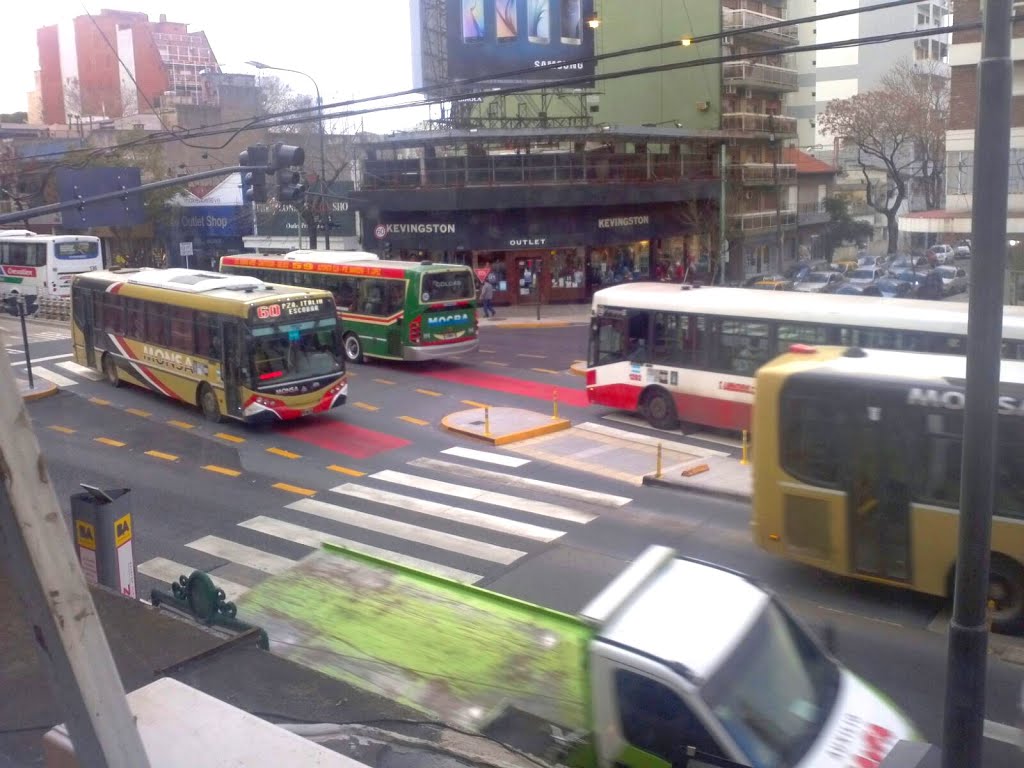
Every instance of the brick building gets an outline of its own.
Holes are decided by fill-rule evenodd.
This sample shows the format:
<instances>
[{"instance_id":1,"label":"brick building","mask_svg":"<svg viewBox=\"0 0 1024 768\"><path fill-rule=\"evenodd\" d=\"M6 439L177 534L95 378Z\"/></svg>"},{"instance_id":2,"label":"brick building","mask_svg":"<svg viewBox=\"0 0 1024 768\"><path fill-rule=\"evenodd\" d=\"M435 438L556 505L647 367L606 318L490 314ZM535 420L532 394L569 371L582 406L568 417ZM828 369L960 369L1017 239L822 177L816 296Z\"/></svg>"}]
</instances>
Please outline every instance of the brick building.
<instances>
[{"instance_id":1,"label":"brick building","mask_svg":"<svg viewBox=\"0 0 1024 768\"><path fill-rule=\"evenodd\" d=\"M66 23L41 28L36 32L39 55L38 98L34 100L42 112L32 117L46 124L66 124L73 118L88 116L121 117L179 105L202 105L207 97L201 73L219 73L219 65L204 31L189 32L186 24L168 21L164 14L154 23L144 13L104 10L98 14L79 16Z\"/></svg>"}]
</instances>

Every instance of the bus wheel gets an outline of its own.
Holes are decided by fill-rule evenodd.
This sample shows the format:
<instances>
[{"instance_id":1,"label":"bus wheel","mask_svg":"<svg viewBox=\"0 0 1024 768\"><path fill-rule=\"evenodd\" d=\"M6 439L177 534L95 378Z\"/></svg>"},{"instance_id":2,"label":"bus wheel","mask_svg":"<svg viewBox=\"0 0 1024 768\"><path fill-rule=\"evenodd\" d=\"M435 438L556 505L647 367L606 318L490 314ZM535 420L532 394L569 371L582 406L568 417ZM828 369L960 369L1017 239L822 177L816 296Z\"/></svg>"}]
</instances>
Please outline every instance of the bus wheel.
<instances>
[{"instance_id":1,"label":"bus wheel","mask_svg":"<svg viewBox=\"0 0 1024 768\"><path fill-rule=\"evenodd\" d=\"M675 429L679 424L674 403L670 395L663 389L653 389L648 392L642 403L642 411L649 422L654 428L668 430Z\"/></svg>"},{"instance_id":2,"label":"bus wheel","mask_svg":"<svg viewBox=\"0 0 1024 768\"><path fill-rule=\"evenodd\" d=\"M101 362L101 366L106 379L109 384L116 388L120 387L122 383L119 376L116 364L112 356L109 353L104 355Z\"/></svg>"},{"instance_id":3,"label":"bus wheel","mask_svg":"<svg viewBox=\"0 0 1024 768\"><path fill-rule=\"evenodd\" d=\"M343 345L345 356L348 362L359 363L363 362L363 354L359 337L353 333L347 333L343 339Z\"/></svg>"},{"instance_id":4,"label":"bus wheel","mask_svg":"<svg viewBox=\"0 0 1024 768\"><path fill-rule=\"evenodd\" d=\"M216 395L209 385L204 384L200 386L198 397L198 402L203 415L206 420L212 423L220 423L222 420L222 416Z\"/></svg>"},{"instance_id":5,"label":"bus wheel","mask_svg":"<svg viewBox=\"0 0 1024 768\"><path fill-rule=\"evenodd\" d=\"M993 606L991 610L992 630L1000 633L1014 632L1019 628L1024 620L1024 567L1008 557L996 553L992 556L990 570L988 597Z\"/></svg>"}]
</instances>

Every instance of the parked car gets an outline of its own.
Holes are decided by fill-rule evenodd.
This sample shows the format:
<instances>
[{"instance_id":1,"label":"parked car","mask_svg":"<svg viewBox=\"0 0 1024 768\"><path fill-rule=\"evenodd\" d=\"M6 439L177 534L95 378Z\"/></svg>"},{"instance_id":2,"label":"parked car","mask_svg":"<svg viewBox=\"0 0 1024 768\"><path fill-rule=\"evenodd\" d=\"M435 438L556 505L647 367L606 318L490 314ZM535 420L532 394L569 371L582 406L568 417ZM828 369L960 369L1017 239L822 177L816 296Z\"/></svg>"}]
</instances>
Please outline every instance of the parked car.
<instances>
[{"instance_id":1,"label":"parked car","mask_svg":"<svg viewBox=\"0 0 1024 768\"><path fill-rule=\"evenodd\" d=\"M881 297L881 292L877 285L871 283L864 285L856 285L847 282L840 286L835 292L838 295L855 295Z\"/></svg>"},{"instance_id":2,"label":"parked car","mask_svg":"<svg viewBox=\"0 0 1024 768\"><path fill-rule=\"evenodd\" d=\"M942 299L945 295L944 286L941 276L936 269L927 272L919 277L915 294L915 298L923 299L936 300Z\"/></svg>"},{"instance_id":3,"label":"parked car","mask_svg":"<svg viewBox=\"0 0 1024 768\"><path fill-rule=\"evenodd\" d=\"M887 258L884 256L870 255L866 254L858 257L857 264L857 268L867 268L871 267L884 268L887 262Z\"/></svg>"},{"instance_id":4,"label":"parked car","mask_svg":"<svg viewBox=\"0 0 1024 768\"><path fill-rule=\"evenodd\" d=\"M925 255L915 255L907 253L903 254L898 254L888 265L888 270L892 273L896 273L905 270L929 270L932 266L931 262Z\"/></svg>"},{"instance_id":5,"label":"parked car","mask_svg":"<svg viewBox=\"0 0 1024 768\"><path fill-rule=\"evenodd\" d=\"M960 241L955 245L954 249L955 259L969 259L971 256L971 243L970 239L965 239Z\"/></svg>"},{"instance_id":6,"label":"parked car","mask_svg":"<svg viewBox=\"0 0 1024 768\"><path fill-rule=\"evenodd\" d=\"M846 276L847 279L850 284L862 287L872 283L885 276L885 270L876 267L857 268Z\"/></svg>"},{"instance_id":7,"label":"parked car","mask_svg":"<svg viewBox=\"0 0 1024 768\"><path fill-rule=\"evenodd\" d=\"M844 277L837 272L829 271L812 271L807 273L800 279L794 283L793 290L800 292L810 292L831 293L844 282Z\"/></svg>"},{"instance_id":8,"label":"parked car","mask_svg":"<svg viewBox=\"0 0 1024 768\"><path fill-rule=\"evenodd\" d=\"M966 292L968 289L968 280L966 272L963 268L952 266L940 266L934 270L941 278L943 286L943 293L948 296Z\"/></svg>"},{"instance_id":9,"label":"parked car","mask_svg":"<svg viewBox=\"0 0 1024 768\"><path fill-rule=\"evenodd\" d=\"M913 297L916 287L914 283L897 279L893 277L886 277L878 280L873 284L880 290L882 297L893 298L909 298Z\"/></svg>"},{"instance_id":10,"label":"parked car","mask_svg":"<svg viewBox=\"0 0 1024 768\"><path fill-rule=\"evenodd\" d=\"M955 259L955 252L952 246L948 244L937 244L929 247L928 252L934 255L937 265L951 264Z\"/></svg>"},{"instance_id":11,"label":"parked car","mask_svg":"<svg viewBox=\"0 0 1024 768\"><path fill-rule=\"evenodd\" d=\"M775 290L779 291L792 290L794 286L793 281L782 278L777 277L773 278L767 278L760 280L749 286L754 289L765 290Z\"/></svg>"}]
</instances>

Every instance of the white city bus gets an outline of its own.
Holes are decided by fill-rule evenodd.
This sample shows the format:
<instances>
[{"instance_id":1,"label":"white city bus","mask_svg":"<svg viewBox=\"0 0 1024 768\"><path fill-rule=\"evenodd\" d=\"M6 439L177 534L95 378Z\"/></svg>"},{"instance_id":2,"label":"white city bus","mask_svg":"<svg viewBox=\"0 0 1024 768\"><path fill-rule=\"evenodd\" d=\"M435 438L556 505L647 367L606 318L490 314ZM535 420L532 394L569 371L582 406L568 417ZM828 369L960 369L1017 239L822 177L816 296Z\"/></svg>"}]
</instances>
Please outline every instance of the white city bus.
<instances>
[{"instance_id":1,"label":"white city bus","mask_svg":"<svg viewBox=\"0 0 1024 768\"><path fill-rule=\"evenodd\" d=\"M586 383L589 402L642 413L653 426L670 430L681 422L736 431L749 429L756 369L796 344L841 346L966 355L967 303L750 290L739 288L682 286L662 283L629 283L596 291L593 298ZM1024 307L1009 306L1004 308L1003 359L1024 359Z\"/></svg>"},{"instance_id":2,"label":"white city bus","mask_svg":"<svg viewBox=\"0 0 1024 768\"><path fill-rule=\"evenodd\" d=\"M18 294L53 297L69 297L71 281L74 275L103 268L102 248L99 238L90 236L70 235L40 235L27 230L0 230L0 295Z\"/></svg>"}]
</instances>

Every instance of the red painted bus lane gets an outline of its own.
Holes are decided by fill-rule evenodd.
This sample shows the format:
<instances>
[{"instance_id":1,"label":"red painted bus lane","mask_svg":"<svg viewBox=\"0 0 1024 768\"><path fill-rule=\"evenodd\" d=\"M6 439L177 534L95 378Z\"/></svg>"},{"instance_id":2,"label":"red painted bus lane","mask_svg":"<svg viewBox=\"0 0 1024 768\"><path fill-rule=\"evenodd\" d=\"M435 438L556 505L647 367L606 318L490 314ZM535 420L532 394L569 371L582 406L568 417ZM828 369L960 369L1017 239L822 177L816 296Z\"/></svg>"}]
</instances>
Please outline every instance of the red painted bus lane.
<instances>
[{"instance_id":1,"label":"red painted bus lane","mask_svg":"<svg viewBox=\"0 0 1024 768\"><path fill-rule=\"evenodd\" d=\"M356 459L365 459L384 452L407 446L411 441L399 437L353 425L339 420L323 418L318 420L292 422L278 426L275 431L286 435L292 439L309 444Z\"/></svg>"},{"instance_id":2,"label":"red painted bus lane","mask_svg":"<svg viewBox=\"0 0 1024 768\"><path fill-rule=\"evenodd\" d=\"M420 375L466 386L491 390L549 402L553 399L553 392L557 390L559 403L569 406L586 407L588 403L586 392L577 389L531 381L522 380L511 377L485 373L471 370L452 370L448 371L424 371Z\"/></svg>"}]
</instances>

